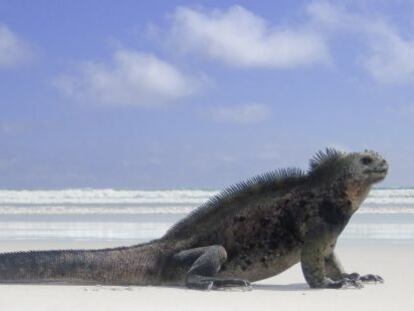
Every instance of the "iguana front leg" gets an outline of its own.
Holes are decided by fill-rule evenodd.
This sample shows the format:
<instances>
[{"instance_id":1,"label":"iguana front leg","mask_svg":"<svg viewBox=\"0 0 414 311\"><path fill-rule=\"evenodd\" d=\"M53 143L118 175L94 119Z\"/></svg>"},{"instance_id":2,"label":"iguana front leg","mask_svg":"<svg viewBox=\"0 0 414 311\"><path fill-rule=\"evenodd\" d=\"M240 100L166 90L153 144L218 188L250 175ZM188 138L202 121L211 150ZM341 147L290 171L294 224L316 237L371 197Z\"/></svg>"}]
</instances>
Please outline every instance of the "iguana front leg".
<instances>
[{"instance_id":1,"label":"iguana front leg","mask_svg":"<svg viewBox=\"0 0 414 311\"><path fill-rule=\"evenodd\" d=\"M326 250L330 247L332 233L329 229L328 225L324 224L320 224L309 230L306 235L304 244L302 248L301 261L302 270L305 278L310 287L315 288L335 288L350 287L361 288L362 284L357 280L346 278L342 273L342 268L337 261L326 269L325 270L326 260Z\"/></svg>"},{"instance_id":2,"label":"iguana front leg","mask_svg":"<svg viewBox=\"0 0 414 311\"><path fill-rule=\"evenodd\" d=\"M188 288L203 289L218 289L230 287L241 287L250 288L250 282L241 279L223 278L215 277L215 274L220 270L221 266L227 259L227 253L224 247L220 245L212 245L212 246L196 248L182 251L174 256L174 260L178 261L185 265L190 265L186 278L186 285Z\"/></svg>"},{"instance_id":3,"label":"iguana front leg","mask_svg":"<svg viewBox=\"0 0 414 311\"><path fill-rule=\"evenodd\" d=\"M339 260L335 254L333 250L324 258L325 272L326 276L334 280L339 280L343 278L346 274L348 276L345 272Z\"/></svg>"},{"instance_id":4,"label":"iguana front leg","mask_svg":"<svg viewBox=\"0 0 414 311\"><path fill-rule=\"evenodd\" d=\"M334 280L339 280L344 278L349 279L356 281L360 281L365 283L368 282L383 283L384 281L382 277L374 274L369 274L361 276L360 274L356 273L346 273L343 268L338 258L335 254L333 250L329 255L325 257L325 270L326 276Z\"/></svg>"}]
</instances>

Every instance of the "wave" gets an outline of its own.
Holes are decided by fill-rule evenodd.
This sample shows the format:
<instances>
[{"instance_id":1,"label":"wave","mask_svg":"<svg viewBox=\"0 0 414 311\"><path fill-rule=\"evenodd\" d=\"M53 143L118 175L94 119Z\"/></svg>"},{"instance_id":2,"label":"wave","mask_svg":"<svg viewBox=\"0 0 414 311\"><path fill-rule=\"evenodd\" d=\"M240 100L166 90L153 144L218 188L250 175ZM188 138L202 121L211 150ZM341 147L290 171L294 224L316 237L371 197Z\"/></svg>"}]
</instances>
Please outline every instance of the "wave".
<instances>
[{"instance_id":1,"label":"wave","mask_svg":"<svg viewBox=\"0 0 414 311\"><path fill-rule=\"evenodd\" d=\"M16 215L23 214L28 215L30 214L35 215L60 214L65 215L75 214L79 215L96 214L186 214L191 212L196 207L174 205L170 206L159 206L155 207L141 206L133 206L129 207L108 205L110 206L97 206L79 205L71 206L63 205L39 206L35 205L19 206L4 206L0 205L0 214Z\"/></svg>"},{"instance_id":2,"label":"wave","mask_svg":"<svg viewBox=\"0 0 414 311\"><path fill-rule=\"evenodd\" d=\"M104 189L68 189L53 191L24 191L0 190L0 241L21 240L70 239L75 240L124 240L145 241L162 236L169 227L175 222L215 195L217 191L194 190L142 191ZM414 240L414 189L374 189L345 230L342 237L346 240L357 240L372 239L410 240Z\"/></svg>"},{"instance_id":3,"label":"wave","mask_svg":"<svg viewBox=\"0 0 414 311\"><path fill-rule=\"evenodd\" d=\"M146 191L135 191L107 189L71 189L69 190L51 190L37 191L23 190L19 191L13 190L0 190L0 204L129 204L152 203L178 203L183 204L188 203L199 204L207 200L208 198L217 193L217 191L191 190L168 190Z\"/></svg>"},{"instance_id":4,"label":"wave","mask_svg":"<svg viewBox=\"0 0 414 311\"><path fill-rule=\"evenodd\" d=\"M414 204L414 189L373 189L370 193L368 197L365 201L365 203L386 204Z\"/></svg>"},{"instance_id":5,"label":"wave","mask_svg":"<svg viewBox=\"0 0 414 311\"><path fill-rule=\"evenodd\" d=\"M187 214L206 201L212 196L218 193L217 191L195 190L159 190L155 191L100 189L70 189L66 190L21 191L11 190L0 190L0 214ZM414 189L373 189L358 212L372 214L403 213L414 214Z\"/></svg>"},{"instance_id":6,"label":"wave","mask_svg":"<svg viewBox=\"0 0 414 311\"><path fill-rule=\"evenodd\" d=\"M21 222L17 222L0 222L0 242L6 240L28 240L51 239L63 239L104 240L127 239L147 240L159 237L163 235L172 224L164 222L129 223L117 222L96 222L92 223L86 222Z\"/></svg>"},{"instance_id":7,"label":"wave","mask_svg":"<svg viewBox=\"0 0 414 311\"><path fill-rule=\"evenodd\" d=\"M344 231L342 237L344 239L358 239L393 240L410 240L414 239L414 224L385 224L381 223L375 224L367 224L369 223L357 224L353 223L348 225Z\"/></svg>"},{"instance_id":8,"label":"wave","mask_svg":"<svg viewBox=\"0 0 414 311\"><path fill-rule=\"evenodd\" d=\"M120 239L139 240L145 241L161 237L167 230L171 227L172 223L166 222L129 223L117 222L25 222L16 221L18 222L0 222L0 241L11 240L43 240L47 239L94 240L116 240ZM347 226L340 239L350 240L361 239L390 240L414 240L414 224L395 224L381 223L375 224L365 223L361 224L357 223L352 223Z\"/></svg>"}]
</instances>

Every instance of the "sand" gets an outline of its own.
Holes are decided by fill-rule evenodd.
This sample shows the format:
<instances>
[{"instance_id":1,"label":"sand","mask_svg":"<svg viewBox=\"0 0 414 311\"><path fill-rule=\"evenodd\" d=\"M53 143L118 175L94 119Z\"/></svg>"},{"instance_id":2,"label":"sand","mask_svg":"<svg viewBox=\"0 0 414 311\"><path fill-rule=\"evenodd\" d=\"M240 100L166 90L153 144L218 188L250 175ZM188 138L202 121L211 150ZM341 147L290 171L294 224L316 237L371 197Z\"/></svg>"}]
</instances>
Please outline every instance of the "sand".
<instances>
[{"instance_id":1,"label":"sand","mask_svg":"<svg viewBox=\"0 0 414 311\"><path fill-rule=\"evenodd\" d=\"M329 290L321 290L309 289L304 280L298 264L282 274L254 284L252 291L198 291L181 288L94 286L38 285L0 285L0 310L33 310L77 310L207 310L287 310L344 310L407 311L414 310L414 257L414 244L382 244L378 245L340 245L338 251L344 265L349 272L374 273L384 276L385 284L367 285L363 289ZM45 248L43 244L26 244L14 245L18 250ZM11 244L0 243L0 251L13 249ZM55 248L57 246L49 243L46 248Z\"/></svg>"}]
</instances>

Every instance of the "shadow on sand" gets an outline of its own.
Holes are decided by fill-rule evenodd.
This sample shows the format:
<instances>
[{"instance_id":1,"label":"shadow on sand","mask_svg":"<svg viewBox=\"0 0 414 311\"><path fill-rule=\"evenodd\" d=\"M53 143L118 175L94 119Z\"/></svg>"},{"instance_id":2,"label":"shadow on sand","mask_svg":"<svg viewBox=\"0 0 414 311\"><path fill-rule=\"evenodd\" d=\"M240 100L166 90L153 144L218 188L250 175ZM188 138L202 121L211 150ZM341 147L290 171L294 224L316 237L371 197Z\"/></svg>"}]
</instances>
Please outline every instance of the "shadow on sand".
<instances>
[{"instance_id":1,"label":"shadow on sand","mask_svg":"<svg viewBox=\"0 0 414 311\"><path fill-rule=\"evenodd\" d=\"M281 285L267 284L253 284L252 287L253 290L260 290L279 291L299 291L310 290L310 288L308 284L304 283L294 283L292 284Z\"/></svg>"}]
</instances>

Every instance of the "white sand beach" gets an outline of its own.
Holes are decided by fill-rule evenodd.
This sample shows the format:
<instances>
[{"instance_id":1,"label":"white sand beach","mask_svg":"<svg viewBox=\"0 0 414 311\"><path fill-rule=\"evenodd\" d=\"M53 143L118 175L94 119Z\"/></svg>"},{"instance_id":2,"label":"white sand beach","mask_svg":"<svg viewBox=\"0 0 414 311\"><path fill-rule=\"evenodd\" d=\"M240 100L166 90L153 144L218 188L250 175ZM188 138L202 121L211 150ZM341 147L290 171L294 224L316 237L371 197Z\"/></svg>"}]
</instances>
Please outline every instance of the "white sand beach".
<instances>
[{"instance_id":1,"label":"white sand beach","mask_svg":"<svg viewBox=\"0 0 414 311\"><path fill-rule=\"evenodd\" d=\"M385 284L367 285L363 289L319 290L310 289L305 282L299 264L280 275L254 284L252 291L214 291L206 292L177 288L145 287L40 285L0 285L0 311L19 310L41 311L54 310L208 310L303 310L310 311L337 310L414 311L414 270L412 265L414 256L414 189L382 189L373 191L341 235L337 249L341 261L348 272L373 273L381 275L385 280ZM160 237L171 225L207 199L213 193L206 191L126 191L102 190L66 190L62 191L0 191L0 252L51 249L103 248L134 244Z\"/></svg>"},{"instance_id":2,"label":"white sand beach","mask_svg":"<svg viewBox=\"0 0 414 311\"><path fill-rule=\"evenodd\" d=\"M414 249L412 244L382 244L380 245L339 245L338 252L348 272L375 273L384 277L385 284L367 285L363 289L329 290L321 290L309 289L304 280L298 264L281 275L254 284L252 291L245 292L237 291L198 291L181 288L141 287L89 286L45 285L0 285L0 310L29 310L33 311L62 310L193 310L297 310L344 310L407 311L414 310L414 274L413 263ZM45 248L43 244L17 245L18 250ZM8 251L13 249L12 245L1 244L1 251ZM74 245L56 245L52 243L46 248L71 247ZM99 247L108 245L94 245Z\"/></svg>"}]
</instances>

